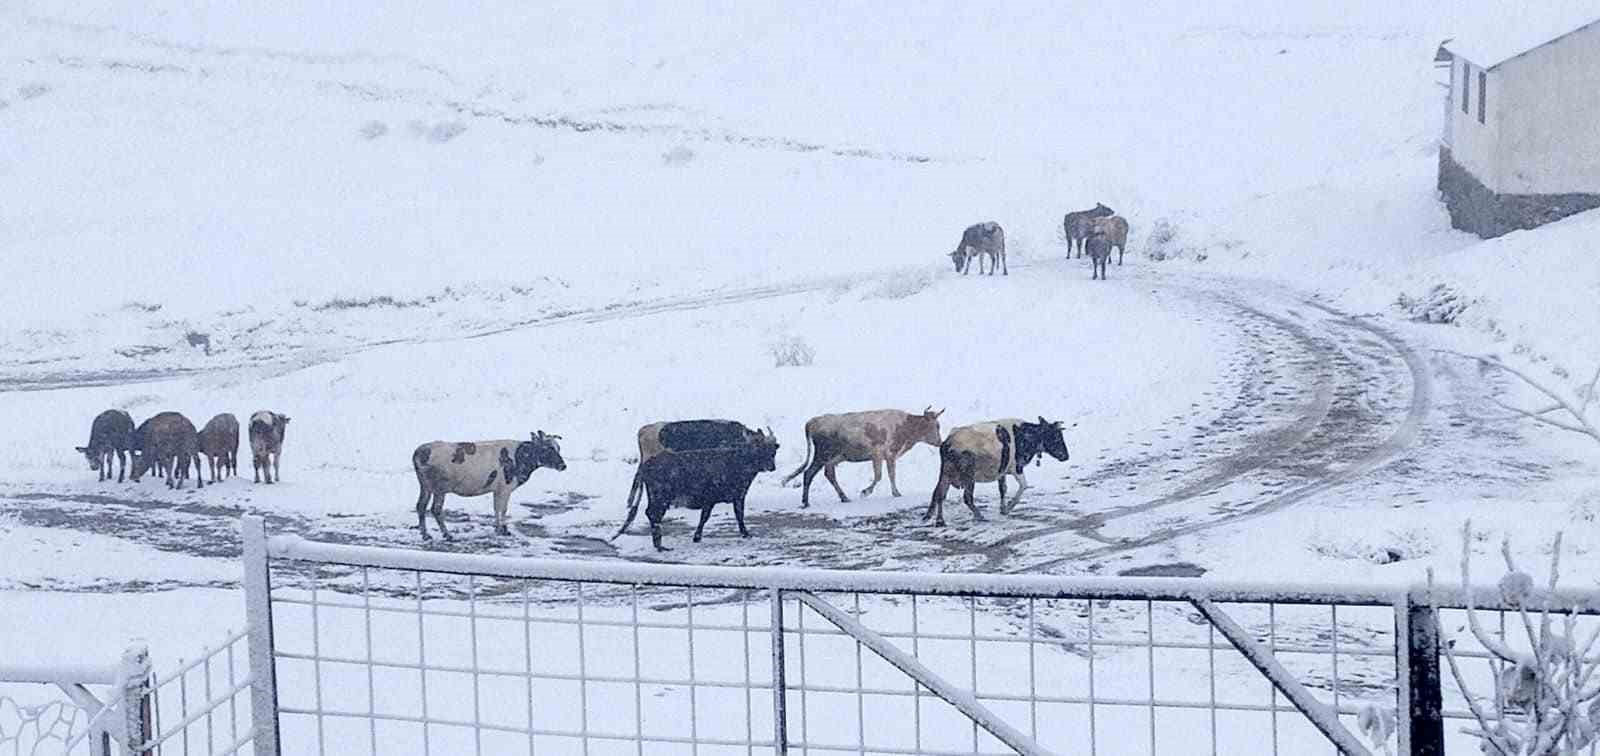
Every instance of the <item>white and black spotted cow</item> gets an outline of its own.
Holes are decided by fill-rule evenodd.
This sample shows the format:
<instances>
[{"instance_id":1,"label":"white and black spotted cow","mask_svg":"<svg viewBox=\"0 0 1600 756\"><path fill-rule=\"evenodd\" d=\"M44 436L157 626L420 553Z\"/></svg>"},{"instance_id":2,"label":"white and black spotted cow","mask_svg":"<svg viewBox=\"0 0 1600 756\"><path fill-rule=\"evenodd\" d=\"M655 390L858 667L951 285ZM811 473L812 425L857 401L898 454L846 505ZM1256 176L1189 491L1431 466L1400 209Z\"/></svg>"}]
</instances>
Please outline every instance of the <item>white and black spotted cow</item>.
<instances>
[{"instance_id":1,"label":"white and black spotted cow","mask_svg":"<svg viewBox=\"0 0 1600 756\"><path fill-rule=\"evenodd\" d=\"M1015 507L1027 485L1024 475L1025 466L1044 453L1065 462L1069 457L1060 422L1052 422L1040 417L1036 423L1010 418L963 426L952 430L940 447L941 468L939 480L923 518L927 520L937 515L936 525L944 526L943 504L949 488L954 484L962 489L964 502L976 520L985 520L974 502L976 482L999 482L1000 514L1006 514ZM1016 477L1020 486L1015 497L1008 504L1006 497L1006 476Z\"/></svg>"},{"instance_id":2,"label":"white and black spotted cow","mask_svg":"<svg viewBox=\"0 0 1600 756\"><path fill-rule=\"evenodd\" d=\"M424 541L431 540L424 519L431 498L432 514L442 534L447 540L452 538L442 518L443 502L447 493L470 498L492 492L497 534L508 535L507 511L510 494L527 481L535 469L548 468L560 471L566 468L558 442L560 437L537 431L527 441L495 440L456 443L437 441L420 445L413 454L413 463L420 489L416 506L419 530Z\"/></svg>"}]
</instances>

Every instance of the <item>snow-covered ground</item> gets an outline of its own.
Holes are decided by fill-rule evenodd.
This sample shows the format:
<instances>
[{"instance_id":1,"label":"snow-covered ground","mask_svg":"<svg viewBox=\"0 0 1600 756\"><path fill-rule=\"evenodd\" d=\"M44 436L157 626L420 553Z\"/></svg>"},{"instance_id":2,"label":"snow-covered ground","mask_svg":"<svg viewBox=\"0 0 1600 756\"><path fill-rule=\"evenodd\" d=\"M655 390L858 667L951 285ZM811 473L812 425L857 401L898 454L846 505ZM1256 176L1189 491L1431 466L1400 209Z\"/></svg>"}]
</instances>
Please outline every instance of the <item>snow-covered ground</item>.
<instances>
[{"instance_id":1,"label":"snow-covered ground","mask_svg":"<svg viewBox=\"0 0 1600 756\"><path fill-rule=\"evenodd\" d=\"M1581 437L1508 419L1494 400L1534 407L1539 397L1442 350L1497 353L1570 391L1600 366L1598 219L1584 216L1487 242L1453 231L1432 187L1442 91L1431 61L1436 44L1495 3L1300 4L1154 2L1131 8L1012 3L1001 6L618 6L588 3L351 6L241 0L223 5L21 2L0 9L0 407L12 430L0 437L0 600L7 616L160 612L179 595L208 597L149 633L236 627L237 515L263 513L275 528L334 540L416 547L410 451L420 442L561 433L567 471L540 471L513 498L513 537L491 536L488 500L449 499L458 552L889 569L1199 573L1225 578L1413 582L1430 566L1454 574L1460 521L1472 517L1486 555L1505 534L1529 555L1564 528L1580 575L1595 571L1596 449ZM944 428L1008 414L1066 420L1072 460L1031 469L1029 498L1015 516L974 524L955 500L947 530L921 525L938 454L918 447L899 466L905 498L855 497L869 471L845 465L846 505L819 478L808 511L777 480L804 460L803 421L824 411L945 407ZM693 545L682 517L670 522L666 556L635 535L613 542L643 422L722 416L778 431L780 474L762 476L751 496L753 540L736 539L724 510ZM281 486L234 480L200 491L96 482L72 449L106 406L145 416L173 408L196 420L269 408L291 415ZM1129 257L1103 284L1062 254L1060 214L1099 201L1131 219ZM992 218L1006 226L1010 276L955 276L945 256L967 224ZM43 635L6 635L19 654L49 654ZM777 352L799 342L815 353L809 365L780 365Z\"/></svg>"}]
</instances>

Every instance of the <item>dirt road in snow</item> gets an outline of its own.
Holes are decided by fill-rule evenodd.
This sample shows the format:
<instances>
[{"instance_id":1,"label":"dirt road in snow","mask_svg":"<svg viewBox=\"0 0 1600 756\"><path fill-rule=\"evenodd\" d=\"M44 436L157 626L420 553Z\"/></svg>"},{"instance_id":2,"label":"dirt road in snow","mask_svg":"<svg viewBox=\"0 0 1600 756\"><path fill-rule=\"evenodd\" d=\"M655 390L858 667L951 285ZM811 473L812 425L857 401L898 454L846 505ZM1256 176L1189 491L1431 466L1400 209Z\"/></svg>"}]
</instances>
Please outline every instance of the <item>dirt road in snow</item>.
<instances>
[{"instance_id":1,"label":"dirt road in snow","mask_svg":"<svg viewBox=\"0 0 1600 756\"><path fill-rule=\"evenodd\" d=\"M1201 424L1186 416L1126 438L1108 458L1072 461L1064 485L1033 487L1014 516L973 524L956 501L950 528L926 527L919 518L927 494L914 490L889 514L852 518L825 494L812 510L757 508L750 519L758 537L749 541L711 536L699 547L644 557L707 563L800 564L837 567L1036 572L1056 571L1149 574L1195 574L1170 544L1186 537L1272 515L1317 496L1414 496L1428 476L1454 476L1467 467L1485 475L1527 479L1543 474L1531 460L1505 459L1506 427L1475 424L1473 406L1487 400L1479 381L1457 381L1445 371L1447 406L1440 408L1436 377L1440 370L1403 339L1371 320L1342 313L1301 294L1272 285L1125 267L1124 283L1178 292L1189 316L1234 332L1237 346L1225 357L1224 386L1194 386L1197 409L1209 393L1233 399ZM96 495L28 485L0 491L0 510L28 524L111 535L172 552L225 559L237 554L236 508L147 497L120 497L110 488ZM623 557L605 538L614 524L546 529L540 517L583 507L590 494L576 491L553 501L517 501L519 538L465 540L439 547L485 554ZM507 328L561 327L687 310L727 307L835 287L841 282L826 280L603 308L521 323ZM311 519L268 513L274 528L338 542L393 545L397 537L392 521L361 517ZM675 518L668 525L669 541L686 541L687 525ZM1041 274L1077 272L1060 261L1034 266ZM448 515L465 521L481 514L470 508ZM84 385L103 385L107 376L79 376Z\"/></svg>"}]
</instances>

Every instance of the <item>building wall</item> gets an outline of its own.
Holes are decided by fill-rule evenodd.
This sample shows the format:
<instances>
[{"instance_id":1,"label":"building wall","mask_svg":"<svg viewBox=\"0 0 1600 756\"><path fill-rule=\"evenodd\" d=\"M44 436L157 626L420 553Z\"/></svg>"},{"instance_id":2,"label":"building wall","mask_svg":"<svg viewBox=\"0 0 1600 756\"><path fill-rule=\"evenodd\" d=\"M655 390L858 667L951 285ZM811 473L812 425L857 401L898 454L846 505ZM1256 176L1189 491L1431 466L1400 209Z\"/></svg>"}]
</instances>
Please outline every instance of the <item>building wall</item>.
<instances>
[{"instance_id":1,"label":"building wall","mask_svg":"<svg viewBox=\"0 0 1600 756\"><path fill-rule=\"evenodd\" d=\"M1452 150L1457 162L1467 167L1495 192L1507 194L1545 194L1600 193L1600 24L1596 24L1505 62L1489 78L1489 101L1491 121L1498 112L1498 156L1486 173L1479 173L1479 155L1471 151L1482 146L1473 144L1466 151L1455 145ZM1466 117L1456 108L1455 117Z\"/></svg>"},{"instance_id":2,"label":"building wall","mask_svg":"<svg viewBox=\"0 0 1600 756\"><path fill-rule=\"evenodd\" d=\"M1476 176L1479 181L1494 190L1499 185L1499 136L1498 107L1499 71L1488 73L1489 96L1485 122L1479 124L1477 117L1479 98L1478 73L1484 69L1458 55L1452 65L1448 116L1444 143L1452 154L1455 162ZM1463 75L1470 82L1471 90L1467 98L1468 112L1461 112Z\"/></svg>"}]
</instances>

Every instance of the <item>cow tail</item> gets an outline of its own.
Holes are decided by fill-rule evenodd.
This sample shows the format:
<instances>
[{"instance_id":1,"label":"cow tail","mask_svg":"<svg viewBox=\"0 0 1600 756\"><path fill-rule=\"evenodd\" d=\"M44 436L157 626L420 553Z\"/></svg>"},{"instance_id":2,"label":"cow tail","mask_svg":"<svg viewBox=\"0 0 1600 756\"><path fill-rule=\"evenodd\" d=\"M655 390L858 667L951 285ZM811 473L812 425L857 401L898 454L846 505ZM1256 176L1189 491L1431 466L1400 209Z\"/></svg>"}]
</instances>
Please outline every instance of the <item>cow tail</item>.
<instances>
[{"instance_id":1,"label":"cow tail","mask_svg":"<svg viewBox=\"0 0 1600 756\"><path fill-rule=\"evenodd\" d=\"M996 434L1001 447L1000 462L998 473L1002 477L1009 472L1011 458L1013 454L1011 434L1003 427L996 427Z\"/></svg>"},{"instance_id":2,"label":"cow tail","mask_svg":"<svg viewBox=\"0 0 1600 756\"><path fill-rule=\"evenodd\" d=\"M635 518L638 510L639 495L643 486L641 474L641 470L636 470L629 496L627 513L621 528L611 537L612 541L624 534Z\"/></svg>"},{"instance_id":3,"label":"cow tail","mask_svg":"<svg viewBox=\"0 0 1600 756\"><path fill-rule=\"evenodd\" d=\"M810 465L812 460L815 443L809 427L805 429L806 441L806 455L805 460L800 467L784 478L779 486L785 486L796 477L805 471Z\"/></svg>"}]
</instances>

